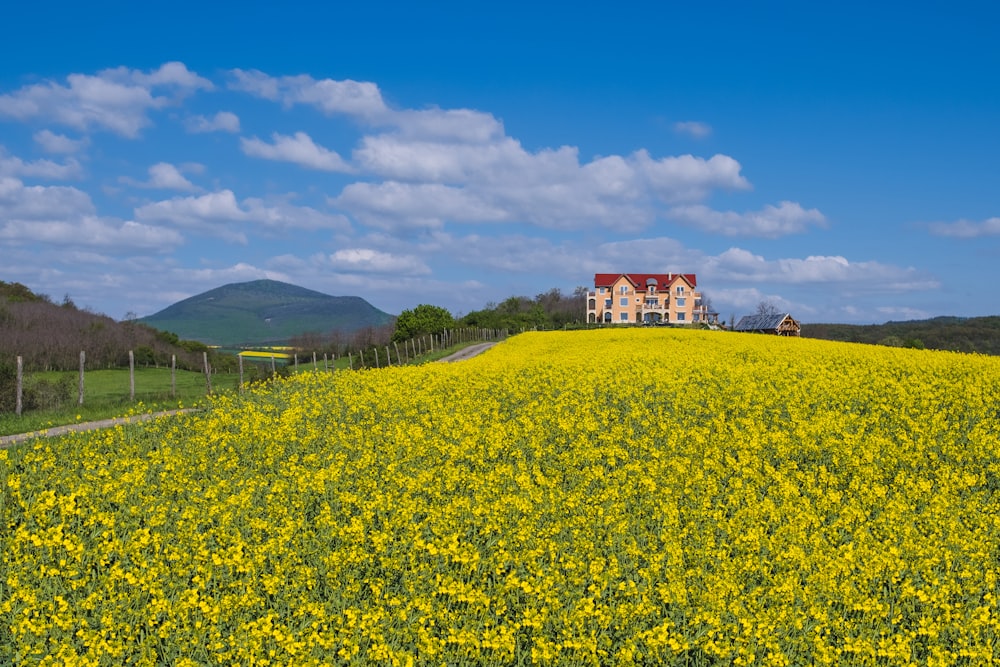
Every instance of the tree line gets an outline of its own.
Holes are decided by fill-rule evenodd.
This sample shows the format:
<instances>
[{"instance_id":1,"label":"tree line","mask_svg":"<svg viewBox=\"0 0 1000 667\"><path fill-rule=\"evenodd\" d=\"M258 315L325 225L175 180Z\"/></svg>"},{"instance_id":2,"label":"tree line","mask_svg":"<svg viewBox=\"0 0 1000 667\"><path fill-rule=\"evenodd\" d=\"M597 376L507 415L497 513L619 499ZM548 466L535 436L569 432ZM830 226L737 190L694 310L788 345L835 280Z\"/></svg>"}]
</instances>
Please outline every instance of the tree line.
<instances>
[{"instance_id":1,"label":"tree line","mask_svg":"<svg viewBox=\"0 0 1000 667\"><path fill-rule=\"evenodd\" d=\"M194 341L182 341L173 333L160 331L131 320L118 322L107 316L78 308L68 296L58 305L46 295L33 293L22 284L0 282L0 363L8 363L18 356L22 357L25 371L77 370L79 363L79 353L85 351L89 368L111 368L128 366L130 349L134 352L136 364L168 366L176 355L178 369L200 370L203 352L211 351L204 344Z\"/></svg>"},{"instance_id":2,"label":"tree line","mask_svg":"<svg viewBox=\"0 0 1000 667\"><path fill-rule=\"evenodd\" d=\"M940 317L924 320L890 322L874 325L828 324L802 324L801 336L847 342L856 342L897 347L923 348L995 355L1000 355L1000 315L970 318Z\"/></svg>"}]
</instances>

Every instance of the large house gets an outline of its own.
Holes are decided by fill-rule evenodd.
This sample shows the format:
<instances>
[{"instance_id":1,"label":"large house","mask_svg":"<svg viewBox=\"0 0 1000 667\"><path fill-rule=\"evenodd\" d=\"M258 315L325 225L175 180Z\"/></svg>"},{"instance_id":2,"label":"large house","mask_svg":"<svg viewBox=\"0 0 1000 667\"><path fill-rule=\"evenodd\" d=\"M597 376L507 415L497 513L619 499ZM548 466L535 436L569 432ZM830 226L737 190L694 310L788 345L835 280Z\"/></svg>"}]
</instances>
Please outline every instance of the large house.
<instances>
[{"instance_id":1,"label":"large house","mask_svg":"<svg viewBox=\"0 0 1000 667\"><path fill-rule=\"evenodd\" d=\"M591 323L687 324L717 321L718 314L709 312L708 306L702 302L702 295L697 291L696 274L656 274L644 273L614 274L595 274L594 289L588 293L587 310L587 321Z\"/></svg>"}]
</instances>

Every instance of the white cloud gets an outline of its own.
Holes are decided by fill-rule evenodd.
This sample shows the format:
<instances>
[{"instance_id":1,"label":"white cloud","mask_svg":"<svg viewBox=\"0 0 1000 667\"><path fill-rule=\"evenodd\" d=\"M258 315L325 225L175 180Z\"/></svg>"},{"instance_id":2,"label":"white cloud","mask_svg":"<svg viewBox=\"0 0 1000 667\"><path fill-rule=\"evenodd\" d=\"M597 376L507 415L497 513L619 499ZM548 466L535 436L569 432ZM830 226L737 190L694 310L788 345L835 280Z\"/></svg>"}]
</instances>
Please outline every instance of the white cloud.
<instances>
[{"instance_id":1,"label":"white cloud","mask_svg":"<svg viewBox=\"0 0 1000 667\"><path fill-rule=\"evenodd\" d=\"M377 85L373 83L348 80L339 81L330 79L317 80L307 75L272 77L260 71L235 69L231 72L233 79L230 84L231 89L246 92L259 97L280 102L287 107L297 104L307 104L318 108L328 114L340 113L365 118L375 118L385 113L387 109Z\"/></svg>"},{"instance_id":2,"label":"white cloud","mask_svg":"<svg viewBox=\"0 0 1000 667\"><path fill-rule=\"evenodd\" d=\"M673 128L676 133L690 136L696 139L701 139L710 135L712 131L711 127L707 124L699 121L680 121L673 124Z\"/></svg>"},{"instance_id":3,"label":"white cloud","mask_svg":"<svg viewBox=\"0 0 1000 667\"><path fill-rule=\"evenodd\" d=\"M674 202L697 201L714 189L742 189L749 187L736 160L719 154L709 159L684 156L654 160L643 150L625 158L618 156L600 157L581 165L576 148L566 147L529 153L515 140L504 136L485 144L409 140L396 133L364 137L353 158L361 167L391 180L381 184L351 184L337 202L369 223L372 212L379 211L378 226L439 225L446 221L463 222L499 221L527 222L554 229L570 229L604 225L621 231L638 229L652 222L656 211L652 199Z\"/></svg>"},{"instance_id":4,"label":"white cloud","mask_svg":"<svg viewBox=\"0 0 1000 667\"><path fill-rule=\"evenodd\" d=\"M241 148L246 155L265 159L290 162L308 168L326 171L349 172L353 169L335 152L318 145L305 132L296 132L294 136L287 136L276 133L272 134L273 144L269 144L255 137L251 139L241 138Z\"/></svg>"},{"instance_id":5,"label":"white cloud","mask_svg":"<svg viewBox=\"0 0 1000 667\"><path fill-rule=\"evenodd\" d=\"M342 230L349 228L349 224L343 216L326 214L310 207L293 206L283 201L270 203L258 198L248 198L239 203L231 190L227 189L198 196L178 197L141 206L135 209L134 215L137 220L156 223L164 223L215 235L243 244L248 242L242 227L233 225L256 225L273 231L293 229L315 230L319 229Z\"/></svg>"},{"instance_id":6,"label":"white cloud","mask_svg":"<svg viewBox=\"0 0 1000 667\"><path fill-rule=\"evenodd\" d=\"M75 158L67 158L65 162L59 163L49 160L43 159L27 162L15 156L8 156L4 148L0 145L0 176L19 177L32 177L53 180L66 180L79 178L84 173L80 164Z\"/></svg>"},{"instance_id":7,"label":"white cloud","mask_svg":"<svg viewBox=\"0 0 1000 667\"><path fill-rule=\"evenodd\" d=\"M743 190L750 188L750 184L740 173L742 168L739 162L727 155L715 155L708 160L690 155L669 157L653 160L645 150L638 150L630 159L639 173L644 177L652 191L663 200L670 203L698 201L703 199L714 189Z\"/></svg>"},{"instance_id":8,"label":"white cloud","mask_svg":"<svg viewBox=\"0 0 1000 667\"><path fill-rule=\"evenodd\" d=\"M180 244L183 238L176 232L130 221L120 222L97 216L92 202L86 193L71 187L24 186L18 179L0 177L0 239L18 244L35 243L82 248L101 248L123 250L150 249L166 251Z\"/></svg>"},{"instance_id":9,"label":"white cloud","mask_svg":"<svg viewBox=\"0 0 1000 667\"><path fill-rule=\"evenodd\" d=\"M249 220L273 232L296 230L324 230L342 232L350 230L350 222L343 215L326 213L311 207L293 205L282 199L265 200L258 198L246 198L242 203Z\"/></svg>"},{"instance_id":10,"label":"white cloud","mask_svg":"<svg viewBox=\"0 0 1000 667\"><path fill-rule=\"evenodd\" d=\"M97 127L130 138L136 137L141 129L149 125L148 110L161 108L197 89L212 89L212 83L191 72L181 63L174 62L165 64L155 71L143 72L122 67L104 70L95 75L74 74L68 75L66 86L52 81L24 87L13 93L0 96L0 115L22 120L38 118L46 119L84 131ZM175 97L154 94L155 89L165 89Z\"/></svg>"},{"instance_id":11,"label":"white cloud","mask_svg":"<svg viewBox=\"0 0 1000 667\"><path fill-rule=\"evenodd\" d=\"M174 190L190 192L201 190L186 178L177 167L168 163L162 162L152 165L148 170L149 180L145 182L139 182L127 177L119 178L120 182L142 188Z\"/></svg>"},{"instance_id":12,"label":"white cloud","mask_svg":"<svg viewBox=\"0 0 1000 667\"><path fill-rule=\"evenodd\" d=\"M0 225L0 238L8 240L41 242L45 244L125 250L147 250L168 251L181 244L183 240L180 234L174 230L141 224L131 221L117 223L92 216L85 216L75 220L34 222L12 221Z\"/></svg>"},{"instance_id":13,"label":"white cloud","mask_svg":"<svg viewBox=\"0 0 1000 667\"><path fill-rule=\"evenodd\" d=\"M63 135L54 133L46 129L35 133L33 136L34 140L48 153L58 153L65 154L78 152L87 146L88 142L87 138L75 140Z\"/></svg>"},{"instance_id":14,"label":"white cloud","mask_svg":"<svg viewBox=\"0 0 1000 667\"><path fill-rule=\"evenodd\" d=\"M205 220L218 220L229 221L245 219L246 215L238 206L234 193L228 189L195 197L177 198L146 205L136 208L136 218L160 221L195 223Z\"/></svg>"},{"instance_id":15,"label":"white cloud","mask_svg":"<svg viewBox=\"0 0 1000 667\"><path fill-rule=\"evenodd\" d=\"M349 185L332 201L369 225L388 230L434 229L450 222L524 222L547 228L568 230L604 226L623 232L639 229L654 221L662 204L696 204L717 190L744 190L750 187L739 162L725 154L705 158L688 155L653 158L644 149L627 156L609 155L581 161L578 149L569 145L528 152L516 139L506 136L503 124L491 114L469 109L388 109L376 84L352 81L316 80L306 75L273 77L258 71L233 70L230 87L289 106L306 103L328 113L345 113L381 130L362 137L351 158L359 170L382 178L381 182L357 182ZM346 172L350 167L337 153L315 144L308 134L300 132L291 137L274 133L271 144L256 138L241 140L243 151L250 156L287 161L315 169ZM780 220L787 210L764 211Z\"/></svg>"},{"instance_id":16,"label":"white cloud","mask_svg":"<svg viewBox=\"0 0 1000 667\"><path fill-rule=\"evenodd\" d=\"M395 126L399 135L409 140L432 140L476 144L486 144L501 140L504 136L503 124L491 114L484 112L467 109L457 109L445 110L434 108L422 110L404 110L391 112L382 118L382 124Z\"/></svg>"},{"instance_id":17,"label":"white cloud","mask_svg":"<svg viewBox=\"0 0 1000 667\"><path fill-rule=\"evenodd\" d=\"M401 275L426 275L431 273L429 267L417 257L412 255L397 255L368 248L350 248L339 250L328 256L327 260L330 267L334 270L339 271Z\"/></svg>"},{"instance_id":18,"label":"white cloud","mask_svg":"<svg viewBox=\"0 0 1000 667\"><path fill-rule=\"evenodd\" d=\"M717 211L702 205L679 206L669 209L669 217L688 225L710 233L718 233L729 236L754 236L768 238L773 238L806 231L809 226L825 226L825 217L816 209L805 209L796 202L783 201L777 206L767 205L761 211L741 213L730 211Z\"/></svg>"},{"instance_id":19,"label":"white cloud","mask_svg":"<svg viewBox=\"0 0 1000 667\"><path fill-rule=\"evenodd\" d=\"M95 214L95 208L88 194L74 187L56 186L25 186L19 179L0 176L0 219L23 221L69 218Z\"/></svg>"},{"instance_id":20,"label":"white cloud","mask_svg":"<svg viewBox=\"0 0 1000 667\"><path fill-rule=\"evenodd\" d=\"M437 184L407 184L390 181L377 184L360 182L349 185L331 203L347 210L364 222L375 227L387 229L400 228L440 228L448 219L464 222L497 222L505 220L508 213L501 208L493 206L473 194L460 189Z\"/></svg>"},{"instance_id":21,"label":"white cloud","mask_svg":"<svg viewBox=\"0 0 1000 667\"><path fill-rule=\"evenodd\" d=\"M872 261L862 262L852 262L841 256L809 256L805 258L789 258L770 260L740 248L731 248L716 257L704 258L703 271L714 280L727 281L742 281L761 284L845 284L862 285L871 292L928 290L939 287L938 281L930 275L912 268L904 268Z\"/></svg>"},{"instance_id":22,"label":"white cloud","mask_svg":"<svg viewBox=\"0 0 1000 667\"><path fill-rule=\"evenodd\" d=\"M929 229L933 235L966 239L987 236L1000 236L1000 217L992 217L980 223L963 219L949 223L940 222L930 224Z\"/></svg>"},{"instance_id":23,"label":"white cloud","mask_svg":"<svg viewBox=\"0 0 1000 667\"><path fill-rule=\"evenodd\" d=\"M236 133L240 131L240 119L235 113L224 111L219 111L211 118L199 115L193 116L186 119L185 124L186 129L192 133L204 133L220 131L227 132Z\"/></svg>"}]
</instances>

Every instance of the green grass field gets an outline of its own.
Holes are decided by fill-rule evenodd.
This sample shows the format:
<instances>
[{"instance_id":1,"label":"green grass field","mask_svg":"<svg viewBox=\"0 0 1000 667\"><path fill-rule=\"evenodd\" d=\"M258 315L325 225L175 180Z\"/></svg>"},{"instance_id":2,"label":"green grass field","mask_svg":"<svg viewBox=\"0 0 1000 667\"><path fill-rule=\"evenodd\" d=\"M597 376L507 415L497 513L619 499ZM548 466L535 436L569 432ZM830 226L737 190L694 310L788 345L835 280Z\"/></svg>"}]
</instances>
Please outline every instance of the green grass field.
<instances>
[{"instance_id":1,"label":"green grass field","mask_svg":"<svg viewBox=\"0 0 1000 667\"><path fill-rule=\"evenodd\" d=\"M135 398L131 398L129 374L127 368L89 371L85 373L83 405L78 404L77 382L78 374L71 372L46 372L31 374L25 384L40 380L55 382L68 378L72 383L71 399L58 408L25 411L20 417L12 413L0 413L0 436L45 429L49 427L125 415L131 412L154 411L193 406L208 394L204 373L177 370L175 378L175 390L171 390L171 372L169 368L138 368L135 373ZM213 374L212 379L212 392L234 391L238 385L238 374Z\"/></svg>"},{"instance_id":2,"label":"green grass field","mask_svg":"<svg viewBox=\"0 0 1000 667\"><path fill-rule=\"evenodd\" d=\"M51 427L122 416L133 413L155 412L183 407L195 407L208 393L204 374L200 372L176 370L175 391L171 391L171 372L169 368L137 368L135 372L135 399L130 398L129 370L125 369L108 369L85 372L84 401L82 406L77 403L78 374L74 372L43 372L28 374L26 384L40 380L51 382L71 382L72 388L70 400L58 408L24 411L20 417L13 413L0 413L0 436L43 430ZM211 380L213 393L236 392L239 385L239 373L214 373ZM325 362L318 358L315 368L319 370L348 370L352 361L356 368L361 360L355 354L352 360L345 357ZM244 381L248 383L270 375L270 362L255 364L246 362L244 368ZM416 364L435 361L476 342L467 342L425 354L410 362ZM300 361L296 369L300 372L314 370L313 362ZM287 372L295 372L295 367L289 366Z\"/></svg>"}]
</instances>

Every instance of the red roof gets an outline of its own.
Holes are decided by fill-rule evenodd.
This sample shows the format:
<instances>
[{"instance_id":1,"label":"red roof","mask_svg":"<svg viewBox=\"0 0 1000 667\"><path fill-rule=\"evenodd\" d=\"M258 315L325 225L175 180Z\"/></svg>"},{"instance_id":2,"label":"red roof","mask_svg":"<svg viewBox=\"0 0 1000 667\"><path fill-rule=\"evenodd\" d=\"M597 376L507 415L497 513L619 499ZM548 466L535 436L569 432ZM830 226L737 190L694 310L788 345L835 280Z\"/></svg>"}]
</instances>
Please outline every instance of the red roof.
<instances>
[{"instance_id":1,"label":"red roof","mask_svg":"<svg viewBox=\"0 0 1000 667\"><path fill-rule=\"evenodd\" d=\"M606 273L595 274L594 287L610 287L623 275L639 290L644 291L647 287L647 280L652 279L656 280L656 290L665 290L678 279L682 278L692 287L696 287L696 274L632 273L628 274Z\"/></svg>"}]
</instances>

